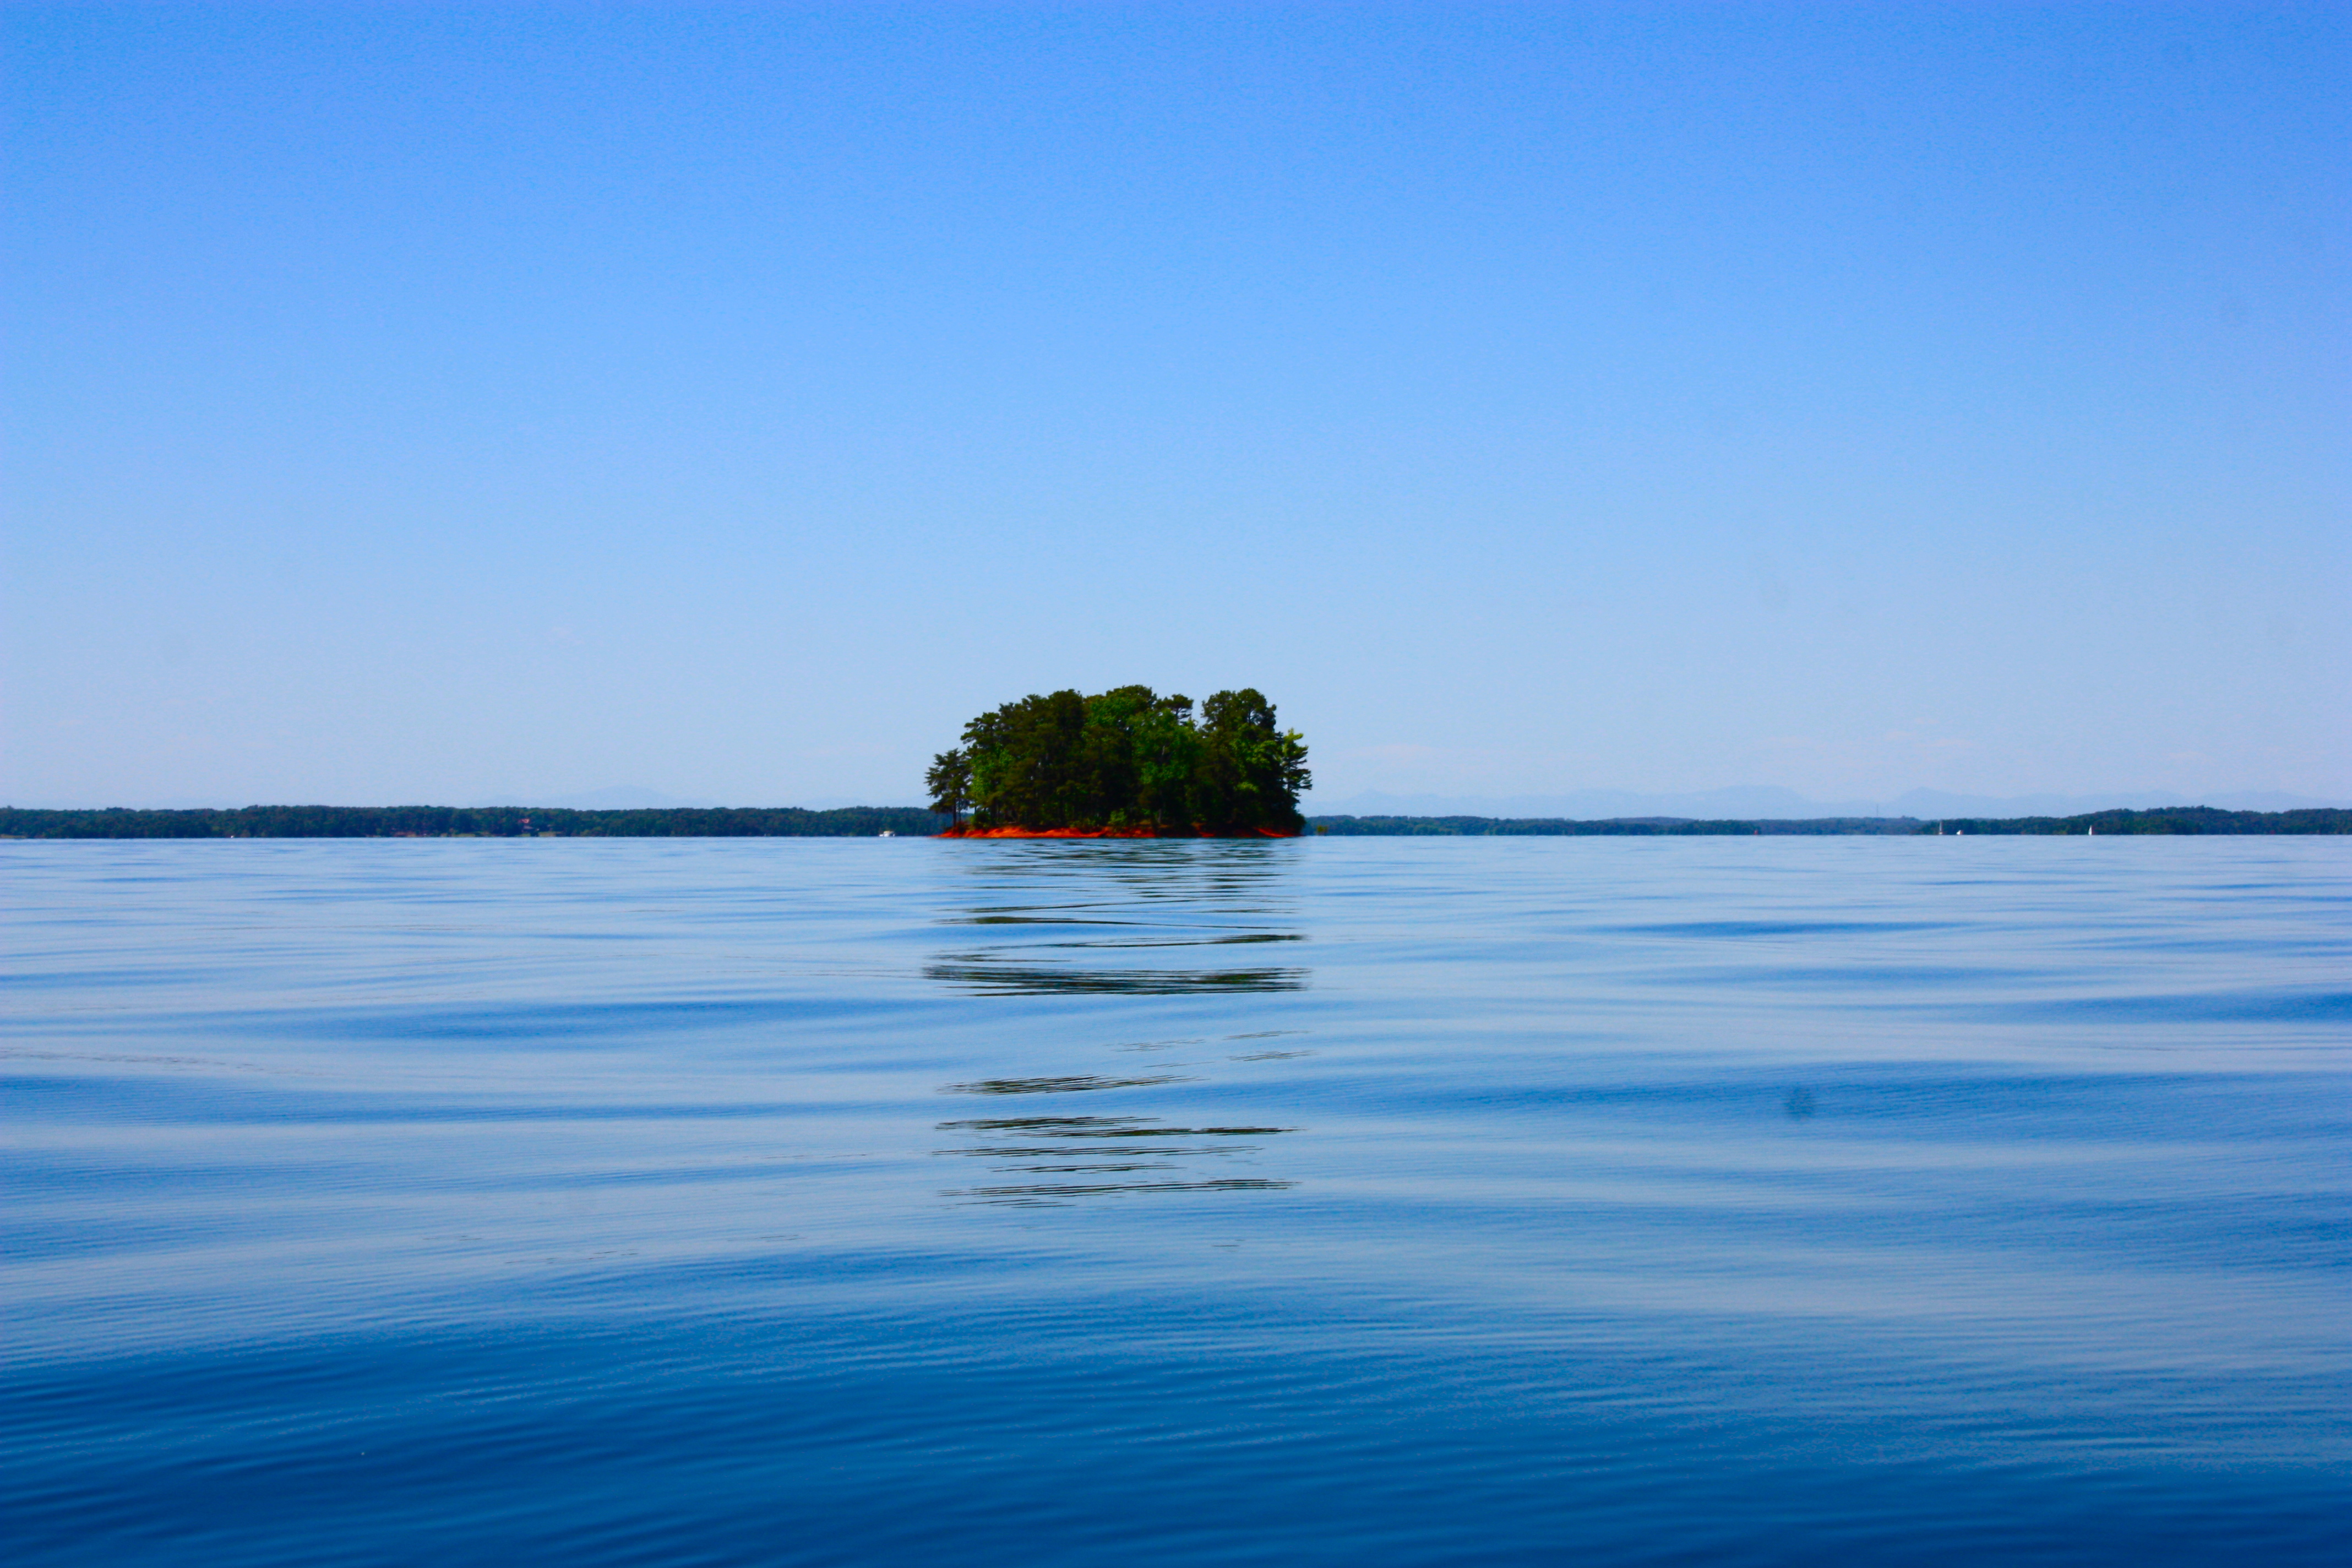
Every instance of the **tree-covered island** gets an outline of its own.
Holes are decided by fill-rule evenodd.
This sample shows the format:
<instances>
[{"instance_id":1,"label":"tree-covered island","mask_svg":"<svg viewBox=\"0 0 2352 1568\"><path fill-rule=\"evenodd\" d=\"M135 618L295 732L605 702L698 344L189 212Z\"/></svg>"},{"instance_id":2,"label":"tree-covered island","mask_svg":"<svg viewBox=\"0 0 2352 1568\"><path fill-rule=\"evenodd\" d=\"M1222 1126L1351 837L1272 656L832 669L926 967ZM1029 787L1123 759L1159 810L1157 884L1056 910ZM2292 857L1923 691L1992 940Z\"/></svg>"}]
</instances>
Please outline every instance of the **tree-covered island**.
<instances>
[{"instance_id":1,"label":"tree-covered island","mask_svg":"<svg viewBox=\"0 0 2352 1568\"><path fill-rule=\"evenodd\" d=\"M1073 689L1026 697L973 719L964 727L961 745L938 755L926 777L934 810L951 817L948 837L1290 837L1304 830L1297 797L1311 783L1302 736L1278 728L1274 706L1254 689L1218 692L1195 710L1190 699L1137 685L1087 697Z\"/></svg>"}]
</instances>

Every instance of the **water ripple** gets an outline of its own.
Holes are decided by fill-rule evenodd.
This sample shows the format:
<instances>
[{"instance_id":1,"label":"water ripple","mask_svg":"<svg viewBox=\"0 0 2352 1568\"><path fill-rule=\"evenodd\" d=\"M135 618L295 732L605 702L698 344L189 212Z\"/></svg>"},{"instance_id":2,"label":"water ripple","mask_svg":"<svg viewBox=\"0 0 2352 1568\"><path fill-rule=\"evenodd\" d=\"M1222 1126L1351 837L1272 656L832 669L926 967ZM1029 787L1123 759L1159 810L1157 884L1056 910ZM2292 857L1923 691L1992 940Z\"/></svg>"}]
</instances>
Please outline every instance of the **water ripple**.
<instances>
[{"instance_id":1,"label":"water ripple","mask_svg":"<svg viewBox=\"0 0 2352 1568\"><path fill-rule=\"evenodd\" d=\"M0 1480L11 1563L894 1563L956 1558L1084 1566L1144 1552L1188 1563L2330 1563L2346 1555L2347 1235L2352 1235L2352 853L2327 842L1884 839L1016 843L734 840L0 845L5 1009Z\"/></svg>"}]
</instances>

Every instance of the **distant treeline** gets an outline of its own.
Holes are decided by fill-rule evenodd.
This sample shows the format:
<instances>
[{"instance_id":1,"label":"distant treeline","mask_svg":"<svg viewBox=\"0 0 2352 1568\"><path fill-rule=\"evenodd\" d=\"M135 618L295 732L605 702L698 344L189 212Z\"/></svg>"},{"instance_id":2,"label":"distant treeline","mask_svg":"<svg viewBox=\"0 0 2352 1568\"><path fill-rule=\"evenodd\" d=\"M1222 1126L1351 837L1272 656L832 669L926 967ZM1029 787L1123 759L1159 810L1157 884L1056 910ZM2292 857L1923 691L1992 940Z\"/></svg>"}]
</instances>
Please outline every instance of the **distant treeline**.
<instances>
[{"instance_id":1,"label":"distant treeline","mask_svg":"<svg viewBox=\"0 0 2352 1568\"><path fill-rule=\"evenodd\" d=\"M366 807L310 806L250 806L233 810L26 810L0 807L0 837L25 838L126 838L482 837L875 837L887 831L903 837L934 835L948 826L948 818L921 808L857 807L816 811L799 808L668 808L581 810L553 808L406 806Z\"/></svg>"},{"instance_id":2,"label":"distant treeline","mask_svg":"<svg viewBox=\"0 0 2352 1568\"><path fill-rule=\"evenodd\" d=\"M1911 818L1833 818L1776 820L1701 820L1671 818L1569 819L1549 818L1513 819L1475 816L1333 816L1309 817L1309 832L1329 836L1604 836L1903 835L1920 831L1923 824Z\"/></svg>"},{"instance_id":3,"label":"distant treeline","mask_svg":"<svg viewBox=\"0 0 2352 1568\"><path fill-rule=\"evenodd\" d=\"M2337 835L2352 833L2352 811L2320 808L2272 813L2225 810L2206 806L2134 810L2113 810L2066 817L2038 816L2006 819L1950 818L1921 827L1918 831L1979 835Z\"/></svg>"},{"instance_id":4,"label":"distant treeline","mask_svg":"<svg viewBox=\"0 0 2352 1568\"><path fill-rule=\"evenodd\" d=\"M425 806L248 806L233 810L31 810L0 807L0 838L126 838L480 837L857 837L934 835L950 826L947 816L916 807L855 807L818 812L801 808L656 808L610 810ZM2310 809L2277 813L2235 812L2200 806L2011 819L1836 818L1759 820L1491 818L1477 816L1321 816L1309 819L1309 832L1330 836L1464 836L2045 835L2337 835L2352 833L2352 810Z\"/></svg>"},{"instance_id":5,"label":"distant treeline","mask_svg":"<svg viewBox=\"0 0 2352 1568\"><path fill-rule=\"evenodd\" d=\"M1331 836L1643 836L1969 834L1974 835L2332 835L2352 833L2352 810L2310 809L2277 813L2237 812L2198 806L2137 811L2115 810L2066 817L1923 820L1913 818L1850 817L1779 820L1700 820L1670 818L1573 819L1511 819L1472 816L1320 816L1309 818L1311 832Z\"/></svg>"}]
</instances>

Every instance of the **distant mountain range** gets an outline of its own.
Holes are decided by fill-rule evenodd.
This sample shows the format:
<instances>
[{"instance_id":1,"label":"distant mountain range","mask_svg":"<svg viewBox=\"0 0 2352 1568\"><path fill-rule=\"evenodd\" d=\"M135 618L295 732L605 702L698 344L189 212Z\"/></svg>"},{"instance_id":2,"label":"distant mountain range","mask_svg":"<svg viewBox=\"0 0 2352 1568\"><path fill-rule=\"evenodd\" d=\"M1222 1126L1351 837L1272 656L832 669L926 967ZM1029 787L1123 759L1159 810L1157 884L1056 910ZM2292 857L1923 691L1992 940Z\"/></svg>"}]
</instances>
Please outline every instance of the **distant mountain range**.
<instances>
[{"instance_id":1,"label":"distant mountain range","mask_svg":"<svg viewBox=\"0 0 2352 1568\"><path fill-rule=\"evenodd\" d=\"M1503 818L1559 818L1587 820L1639 817L1669 817L1707 820L1760 820L1837 817L1991 818L2074 816L2105 810L2208 805L2228 810L2269 812L2352 806L2352 800L2305 796L2277 792L2228 792L2200 797L2158 790L2076 795L2042 794L2000 797L1916 789L1885 799L1816 801L1779 786L1739 786L1683 795L1590 790L1558 795L1483 796L1365 793L1343 799L1312 798L1304 805L1309 816L1473 816Z\"/></svg>"}]
</instances>

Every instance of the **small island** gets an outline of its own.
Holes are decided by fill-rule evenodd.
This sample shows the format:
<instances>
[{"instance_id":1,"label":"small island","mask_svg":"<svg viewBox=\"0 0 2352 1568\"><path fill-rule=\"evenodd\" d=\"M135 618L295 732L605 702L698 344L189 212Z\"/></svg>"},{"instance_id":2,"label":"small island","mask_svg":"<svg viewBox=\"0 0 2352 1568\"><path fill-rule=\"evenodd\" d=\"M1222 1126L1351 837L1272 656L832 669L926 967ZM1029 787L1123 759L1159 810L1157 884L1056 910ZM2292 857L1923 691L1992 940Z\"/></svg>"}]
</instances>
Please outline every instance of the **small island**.
<instances>
[{"instance_id":1,"label":"small island","mask_svg":"<svg viewBox=\"0 0 2352 1568\"><path fill-rule=\"evenodd\" d=\"M1297 837L1305 826L1297 798L1311 784L1302 736L1278 728L1274 705L1254 689L1218 692L1202 704L1196 719L1192 700L1137 684L1087 697L1074 689L1029 696L973 719L963 729L961 745L938 755L926 776L933 810L950 816L949 837Z\"/></svg>"}]
</instances>

